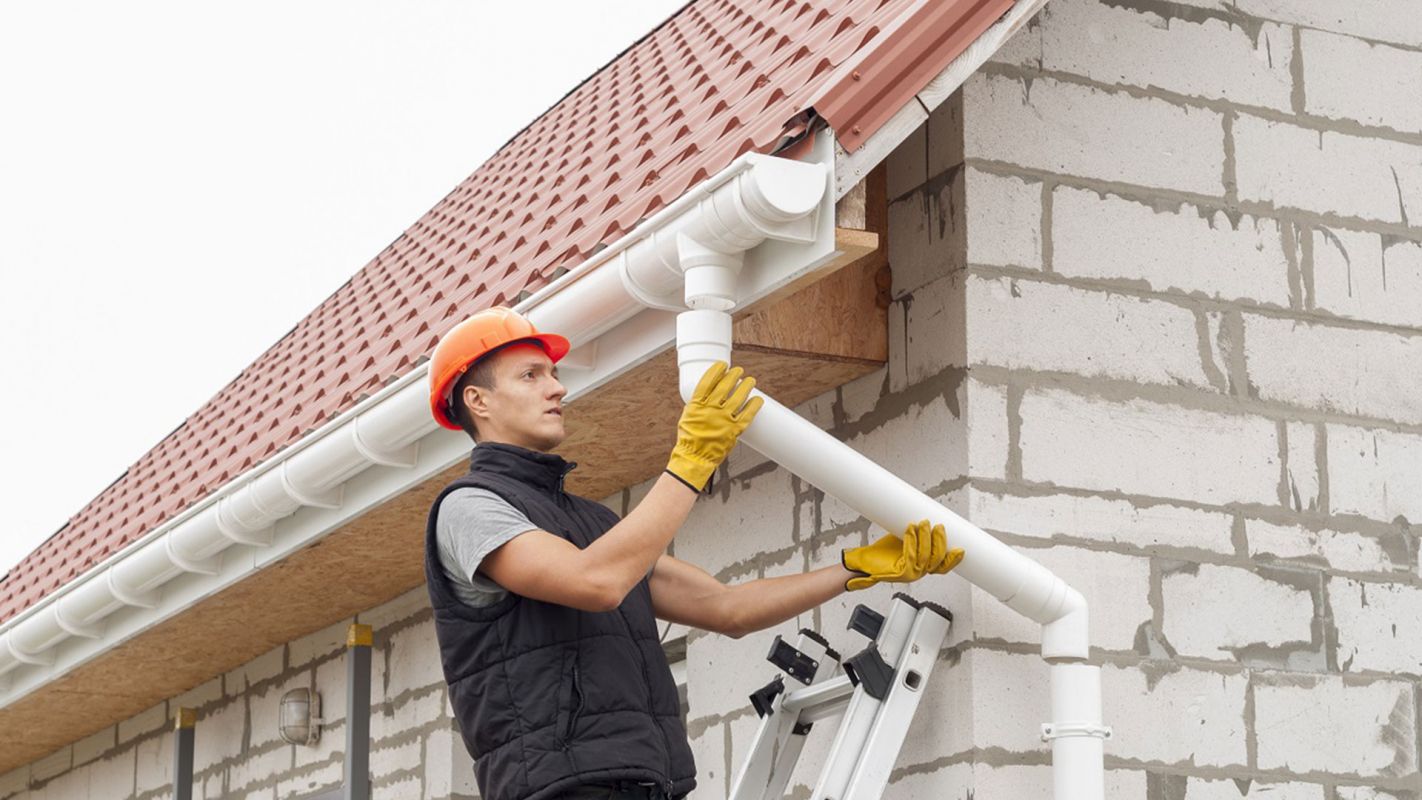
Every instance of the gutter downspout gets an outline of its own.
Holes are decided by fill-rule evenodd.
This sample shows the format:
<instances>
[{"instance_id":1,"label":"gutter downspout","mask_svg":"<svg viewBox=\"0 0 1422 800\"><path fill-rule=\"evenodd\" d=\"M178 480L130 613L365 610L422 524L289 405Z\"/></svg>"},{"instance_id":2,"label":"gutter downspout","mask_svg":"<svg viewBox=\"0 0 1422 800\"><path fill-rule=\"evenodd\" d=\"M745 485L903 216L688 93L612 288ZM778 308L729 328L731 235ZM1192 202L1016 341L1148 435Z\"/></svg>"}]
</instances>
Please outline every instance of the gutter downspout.
<instances>
[{"instance_id":1,"label":"gutter downspout","mask_svg":"<svg viewBox=\"0 0 1422 800\"><path fill-rule=\"evenodd\" d=\"M945 526L950 542L965 549L965 557L954 572L1043 626L1042 655L1051 667L1052 722L1042 726L1042 739L1051 742L1055 800L1102 800L1104 793L1103 743L1111 731L1101 723L1100 667L1088 664L1089 650L1087 606L1082 595L1041 565L1014 550L758 390L754 390L765 403L740 440L889 531L900 531L912 522L926 518ZM705 369L715 360L731 362L732 322L729 312L734 305L718 287L734 283L740 254L723 254L718 260L700 251L688 269L684 310L676 319L681 397L687 401ZM718 269L719 275L704 275L693 282L691 270ZM829 787L828 797L841 798L842 787Z\"/></svg>"}]
</instances>

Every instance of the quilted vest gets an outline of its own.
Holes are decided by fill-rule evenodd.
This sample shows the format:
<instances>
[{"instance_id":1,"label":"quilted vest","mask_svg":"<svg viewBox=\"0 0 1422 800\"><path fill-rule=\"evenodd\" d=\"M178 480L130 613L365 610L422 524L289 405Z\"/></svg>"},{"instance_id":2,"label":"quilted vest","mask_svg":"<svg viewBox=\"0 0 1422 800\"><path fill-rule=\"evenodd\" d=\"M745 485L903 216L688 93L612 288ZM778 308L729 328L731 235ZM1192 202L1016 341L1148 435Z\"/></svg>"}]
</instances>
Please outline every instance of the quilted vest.
<instances>
[{"instance_id":1,"label":"quilted vest","mask_svg":"<svg viewBox=\"0 0 1422 800\"><path fill-rule=\"evenodd\" d=\"M661 646L647 578L635 586L613 612L590 612L507 593L502 600L488 607L472 607L456 599L441 568L435 531L440 502L451 490L475 486L497 493L539 528L585 548L620 520L616 514L600 504L562 491L564 478L577 465L558 456L489 441L473 448L469 473L455 480L438 495L427 519L425 569L443 668L453 710L465 743L473 758L481 796L487 800L542 800L581 784L622 780L656 782L673 798L695 787L695 765L681 718L678 691Z\"/></svg>"}]
</instances>

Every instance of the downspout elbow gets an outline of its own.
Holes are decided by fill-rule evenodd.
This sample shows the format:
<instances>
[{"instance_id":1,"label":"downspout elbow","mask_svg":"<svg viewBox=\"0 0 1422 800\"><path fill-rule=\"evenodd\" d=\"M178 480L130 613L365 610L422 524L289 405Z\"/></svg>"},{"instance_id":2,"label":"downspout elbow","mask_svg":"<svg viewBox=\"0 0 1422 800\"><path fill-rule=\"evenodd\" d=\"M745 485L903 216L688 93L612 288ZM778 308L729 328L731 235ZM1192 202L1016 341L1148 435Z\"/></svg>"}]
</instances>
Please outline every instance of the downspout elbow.
<instances>
[{"instance_id":1,"label":"downspout elbow","mask_svg":"<svg viewBox=\"0 0 1422 800\"><path fill-rule=\"evenodd\" d=\"M1042 645L1042 657L1048 660L1074 660L1085 661L1089 654L1089 631L1087 602L1078 590L1065 585L1065 594L1059 607L1060 613L1051 621L1043 624Z\"/></svg>"}]
</instances>

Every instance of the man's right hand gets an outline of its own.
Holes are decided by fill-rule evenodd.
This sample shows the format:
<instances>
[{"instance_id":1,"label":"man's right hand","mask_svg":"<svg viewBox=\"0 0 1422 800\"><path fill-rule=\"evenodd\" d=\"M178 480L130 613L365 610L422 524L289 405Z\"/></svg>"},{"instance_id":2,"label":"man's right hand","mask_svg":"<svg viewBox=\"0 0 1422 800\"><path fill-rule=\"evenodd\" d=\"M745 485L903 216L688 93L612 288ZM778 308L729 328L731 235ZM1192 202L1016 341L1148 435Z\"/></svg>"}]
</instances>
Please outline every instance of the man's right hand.
<instances>
[{"instance_id":1,"label":"man's right hand","mask_svg":"<svg viewBox=\"0 0 1422 800\"><path fill-rule=\"evenodd\" d=\"M678 426L677 441L665 470L699 493L706 484L717 467L734 447L740 434L750 423L763 404L763 398L749 396L755 385L755 378L743 377L742 367L728 368L725 362L717 361L704 373L682 413Z\"/></svg>"}]
</instances>

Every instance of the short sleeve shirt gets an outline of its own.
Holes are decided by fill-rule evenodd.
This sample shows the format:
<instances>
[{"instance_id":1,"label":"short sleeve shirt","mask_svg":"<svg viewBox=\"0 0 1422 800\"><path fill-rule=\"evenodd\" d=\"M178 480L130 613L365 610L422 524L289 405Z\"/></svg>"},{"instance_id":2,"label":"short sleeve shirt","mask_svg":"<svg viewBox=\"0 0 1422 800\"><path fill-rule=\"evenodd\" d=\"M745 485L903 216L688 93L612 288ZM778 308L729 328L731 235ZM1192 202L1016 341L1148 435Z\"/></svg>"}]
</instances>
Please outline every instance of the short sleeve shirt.
<instances>
[{"instance_id":1,"label":"short sleeve shirt","mask_svg":"<svg viewBox=\"0 0 1422 800\"><path fill-rule=\"evenodd\" d=\"M455 595L462 602L477 607L492 605L506 596L506 590L477 570L486 556L521 533L538 529L526 516L494 492L474 487L464 487L451 492L441 501L437 517L436 532L440 563Z\"/></svg>"}]
</instances>

